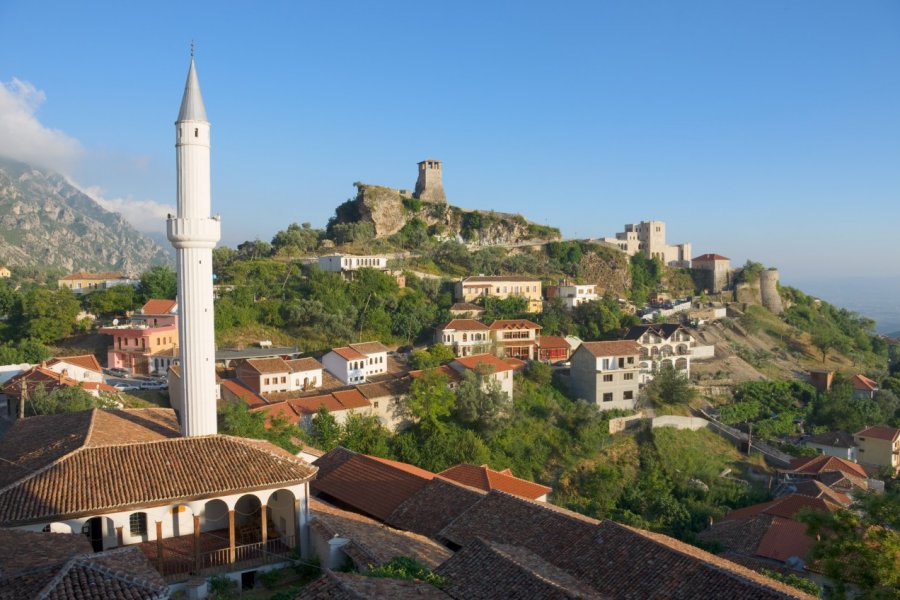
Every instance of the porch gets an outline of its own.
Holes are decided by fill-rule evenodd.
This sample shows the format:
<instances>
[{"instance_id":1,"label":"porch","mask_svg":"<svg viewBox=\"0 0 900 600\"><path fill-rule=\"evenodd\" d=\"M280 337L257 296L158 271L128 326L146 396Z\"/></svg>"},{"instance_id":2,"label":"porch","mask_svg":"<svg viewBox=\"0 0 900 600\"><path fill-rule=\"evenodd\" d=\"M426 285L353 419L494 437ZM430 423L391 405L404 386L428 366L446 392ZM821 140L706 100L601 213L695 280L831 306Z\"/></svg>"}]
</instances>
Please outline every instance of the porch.
<instances>
[{"instance_id":1,"label":"porch","mask_svg":"<svg viewBox=\"0 0 900 600\"><path fill-rule=\"evenodd\" d=\"M292 559L295 555L296 537L273 534L278 537L261 540L259 533L241 536L232 543L228 528L144 542L137 545L164 578L170 583L184 580L197 575L207 576L230 571L249 569L264 565L277 563Z\"/></svg>"}]
</instances>

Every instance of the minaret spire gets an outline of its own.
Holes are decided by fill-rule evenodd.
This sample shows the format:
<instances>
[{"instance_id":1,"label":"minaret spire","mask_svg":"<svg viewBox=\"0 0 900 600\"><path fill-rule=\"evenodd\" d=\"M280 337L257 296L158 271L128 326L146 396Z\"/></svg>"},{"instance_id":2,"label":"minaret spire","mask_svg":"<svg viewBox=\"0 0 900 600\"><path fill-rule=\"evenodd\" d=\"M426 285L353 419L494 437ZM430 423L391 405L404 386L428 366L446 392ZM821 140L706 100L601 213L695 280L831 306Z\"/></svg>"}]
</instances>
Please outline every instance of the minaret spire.
<instances>
[{"instance_id":1,"label":"minaret spire","mask_svg":"<svg viewBox=\"0 0 900 600\"><path fill-rule=\"evenodd\" d=\"M192 56L178 118L176 122L177 215L167 221L167 236L176 250L181 378L179 389L180 402L173 402L180 411L183 434L187 436L215 434L217 430L215 390L215 351L212 276L212 249L220 238L219 219L210 217L211 202L210 171L210 125L207 118L194 63L192 43Z\"/></svg>"}]
</instances>

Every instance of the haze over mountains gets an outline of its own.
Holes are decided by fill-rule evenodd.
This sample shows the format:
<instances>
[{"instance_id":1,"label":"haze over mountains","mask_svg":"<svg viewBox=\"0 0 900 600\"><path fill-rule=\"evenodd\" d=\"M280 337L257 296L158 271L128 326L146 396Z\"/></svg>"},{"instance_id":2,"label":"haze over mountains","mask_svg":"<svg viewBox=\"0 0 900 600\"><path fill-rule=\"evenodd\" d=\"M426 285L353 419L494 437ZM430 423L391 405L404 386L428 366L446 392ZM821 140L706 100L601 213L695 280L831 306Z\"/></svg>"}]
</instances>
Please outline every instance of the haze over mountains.
<instances>
[{"instance_id":1,"label":"haze over mountains","mask_svg":"<svg viewBox=\"0 0 900 600\"><path fill-rule=\"evenodd\" d=\"M62 176L54 172L9 159L0 157L0 263L14 267L57 267L69 270L87 269L106 270L114 269L136 274L156 264L172 263L171 251L138 231L119 214L102 208L96 201L72 185Z\"/></svg>"}]
</instances>

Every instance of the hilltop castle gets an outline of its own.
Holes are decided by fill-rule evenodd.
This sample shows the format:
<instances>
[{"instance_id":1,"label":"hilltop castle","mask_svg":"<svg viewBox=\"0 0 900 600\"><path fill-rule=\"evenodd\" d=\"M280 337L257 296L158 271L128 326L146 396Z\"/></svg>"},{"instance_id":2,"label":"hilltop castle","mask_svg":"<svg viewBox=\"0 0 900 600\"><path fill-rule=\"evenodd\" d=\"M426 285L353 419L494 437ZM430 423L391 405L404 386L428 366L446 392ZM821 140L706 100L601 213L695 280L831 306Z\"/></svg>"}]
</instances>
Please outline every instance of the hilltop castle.
<instances>
[{"instance_id":1,"label":"hilltop castle","mask_svg":"<svg viewBox=\"0 0 900 600\"><path fill-rule=\"evenodd\" d=\"M418 175L415 187L414 197L425 201L446 203L447 201L442 185L442 174L441 161L428 159L418 163Z\"/></svg>"}]
</instances>

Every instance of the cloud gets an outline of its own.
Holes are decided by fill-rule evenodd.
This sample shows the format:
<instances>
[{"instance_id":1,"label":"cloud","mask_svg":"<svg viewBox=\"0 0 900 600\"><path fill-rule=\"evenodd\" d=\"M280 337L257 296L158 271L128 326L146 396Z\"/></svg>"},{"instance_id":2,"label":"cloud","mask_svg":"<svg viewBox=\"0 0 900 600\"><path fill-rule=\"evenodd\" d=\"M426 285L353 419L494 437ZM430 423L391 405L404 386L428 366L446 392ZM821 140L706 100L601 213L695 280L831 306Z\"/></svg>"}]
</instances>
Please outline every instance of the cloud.
<instances>
[{"instance_id":1,"label":"cloud","mask_svg":"<svg viewBox=\"0 0 900 600\"><path fill-rule=\"evenodd\" d=\"M36 116L36 112L46 98L45 93L28 82L13 78L9 83L0 82L0 154L27 163L47 167L65 173L70 173L75 164L84 152L82 145L75 139L58 130L45 127Z\"/></svg>"},{"instance_id":2,"label":"cloud","mask_svg":"<svg viewBox=\"0 0 900 600\"><path fill-rule=\"evenodd\" d=\"M93 199L105 209L109 211L120 213L123 217L127 221L139 231L146 233L164 233L166 229L166 219L169 214L175 214L176 206L168 205L150 199L138 200L131 197L105 198L102 187L96 186L84 187L72 182L78 188Z\"/></svg>"}]
</instances>

